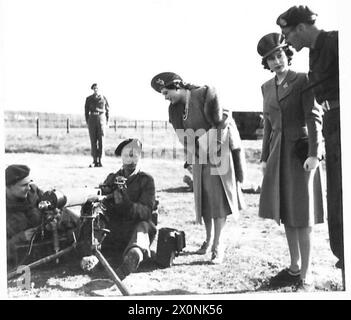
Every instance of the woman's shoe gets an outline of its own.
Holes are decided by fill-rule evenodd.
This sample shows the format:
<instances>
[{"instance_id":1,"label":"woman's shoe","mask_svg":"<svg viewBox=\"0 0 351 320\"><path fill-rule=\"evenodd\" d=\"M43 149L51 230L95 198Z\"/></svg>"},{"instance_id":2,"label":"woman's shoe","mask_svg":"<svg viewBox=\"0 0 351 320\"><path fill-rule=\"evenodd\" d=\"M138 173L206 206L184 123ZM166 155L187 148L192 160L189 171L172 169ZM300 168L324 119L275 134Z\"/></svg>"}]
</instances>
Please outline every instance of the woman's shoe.
<instances>
[{"instance_id":1,"label":"woman's shoe","mask_svg":"<svg viewBox=\"0 0 351 320\"><path fill-rule=\"evenodd\" d=\"M224 250L217 247L212 250L211 263L216 264L221 264L223 262L224 258Z\"/></svg>"},{"instance_id":2,"label":"woman's shoe","mask_svg":"<svg viewBox=\"0 0 351 320\"><path fill-rule=\"evenodd\" d=\"M202 255L206 254L208 250L209 246L209 243L206 241L204 241L200 248L200 249L197 250L196 253Z\"/></svg>"},{"instance_id":3,"label":"woman's shoe","mask_svg":"<svg viewBox=\"0 0 351 320\"><path fill-rule=\"evenodd\" d=\"M311 292L315 288L313 282L310 283L303 279L300 279L294 287L293 291L298 292Z\"/></svg>"},{"instance_id":4,"label":"woman's shoe","mask_svg":"<svg viewBox=\"0 0 351 320\"><path fill-rule=\"evenodd\" d=\"M289 269L290 268L286 268L282 270L276 275L269 280L269 283L271 287L283 287L292 285L296 285L299 282L300 278L300 271L294 272Z\"/></svg>"}]
</instances>

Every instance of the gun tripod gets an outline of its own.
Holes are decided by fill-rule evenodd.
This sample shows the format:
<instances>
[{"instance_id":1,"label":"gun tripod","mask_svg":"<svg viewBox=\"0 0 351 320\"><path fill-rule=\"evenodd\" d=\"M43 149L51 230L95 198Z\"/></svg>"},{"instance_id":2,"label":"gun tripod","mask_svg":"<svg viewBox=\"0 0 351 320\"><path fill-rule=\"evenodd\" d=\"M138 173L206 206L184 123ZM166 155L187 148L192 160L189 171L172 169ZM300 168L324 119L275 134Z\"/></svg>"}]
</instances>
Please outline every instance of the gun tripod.
<instances>
[{"instance_id":1,"label":"gun tripod","mask_svg":"<svg viewBox=\"0 0 351 320\"><path fill-rule=\"evenodd\" d=\"M118 288L123 295L130 295L127 289L123 284L113 269L100 251L102 241L110 231L108 229L102 228L100 221L100 216L99 207L99 203L90 203L91 207L89 211L90 214L85 214L83 209L81 218L82 222L79 231L79 241L78 243L73 232L74 241L71 245L64 249L60 250L58 248L58 237L56 225L52 225L54 248L56 252L53 254L40 259L29 264L18 270L8 273L7 278L9 280L17 276L20 276L22 271L26 268L32 269L39 266L54 260L56 260L60 257L70 252L78 247L82 249L83 253L87 253L96 256ZM101 238L100 240L97 239L96 234L100 234Z\"/></svg>"}]
</instances>

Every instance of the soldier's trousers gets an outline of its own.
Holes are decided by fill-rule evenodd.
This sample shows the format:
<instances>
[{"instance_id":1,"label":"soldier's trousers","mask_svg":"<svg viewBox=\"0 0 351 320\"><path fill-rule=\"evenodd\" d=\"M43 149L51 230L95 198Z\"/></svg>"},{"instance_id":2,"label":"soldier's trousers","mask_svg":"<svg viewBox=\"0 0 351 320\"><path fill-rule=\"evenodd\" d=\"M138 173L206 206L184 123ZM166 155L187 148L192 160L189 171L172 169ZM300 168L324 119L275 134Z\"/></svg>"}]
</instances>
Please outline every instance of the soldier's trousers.
<instances>
[{"instance_id":1,"label":"soldier's trousers","mask_svg":"<svg viewBox=\"0 0 351 320\"><path fill-rule=\"evenodd\" d=\"M105 130L106 118L105 114L100 114L102 115L89 115L88 124L89 133L91 144L91 154L93 158L94 163L97 162L97 159L101 159L104 153L104 142Z\"/></svg>"},{"instance_id":2,"label":"soldier's trousers","mask_svg":"<svg viewBox=\"0 0 351 320\"><path fill-rule=\"evenodd\" d=\"M323 120L323 133L325 141L326 161L327 193L328 225L329 230L330 246L333 253L339 260L338 264L343 270L344 266L344 254L343 231L343 218L342 195L342 178L341 155L340 123L340 108L332 109L325 113Z\"/></svg>"},{"instance_id":3,"label":"soldier's trousers","mask_svg":"<svg viewBox=\"0 0 351 320\"><path fill-rule=\"evenodd\" d=\"M147 222L142 221L137 223L134 227L130 228L129 227L117 228L111 227L111 232L109 236L105 240L103 243L103 247L109 252L123 252L122 256L124 257L125 255L130 249L135 247L140 249L143 253L144 259L151 257L150 247L155 237L156 233L156 229Z\"/></svg>"}]
</instances>

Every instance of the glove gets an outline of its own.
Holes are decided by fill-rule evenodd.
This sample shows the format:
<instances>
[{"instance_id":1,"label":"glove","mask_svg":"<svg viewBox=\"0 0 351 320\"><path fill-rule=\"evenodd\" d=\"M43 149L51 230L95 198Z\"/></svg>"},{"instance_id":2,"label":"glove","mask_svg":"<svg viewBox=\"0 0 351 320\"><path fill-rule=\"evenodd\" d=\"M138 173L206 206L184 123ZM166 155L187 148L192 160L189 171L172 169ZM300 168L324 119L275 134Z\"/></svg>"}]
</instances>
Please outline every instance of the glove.
<instances>
[{"instance_id":1,"label":"glove","mask_svg":"<svg viewBox=\"0 0 351 320\"><path fill-rule=\"evenodd\" d=\"M234 149L233 151L232 149L232 154L234 165L235 174L236 180L237 181L241 183L243 183L244 179L244 166L241 151L241 149Z\"/></svg>"},{"instance_id":2,"label":"glove","mask_svg":"<svg viewBox=\"0 0 351 320\"><path fill-rule=\"evenodd\" d=\"M304 163L304 165L303 166L305 171L309 171L313 170L317 168L319 164L319 161L317 157L315 157L311 156L313 157L308 157Z\"/></svg>"}]
</instances>

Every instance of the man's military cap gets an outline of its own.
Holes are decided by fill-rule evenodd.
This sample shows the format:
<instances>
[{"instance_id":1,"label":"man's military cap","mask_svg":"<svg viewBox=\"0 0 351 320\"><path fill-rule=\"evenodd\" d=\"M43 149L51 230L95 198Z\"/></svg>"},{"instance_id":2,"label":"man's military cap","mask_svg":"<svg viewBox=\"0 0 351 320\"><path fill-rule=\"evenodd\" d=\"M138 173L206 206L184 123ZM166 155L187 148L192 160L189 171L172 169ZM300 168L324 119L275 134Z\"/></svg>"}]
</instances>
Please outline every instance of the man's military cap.
<instances>
[{"instance_id":1,"label":"man's military cap","mask_svg":"<svg viewBox=\"0 0 351 320\"><path fill-rule=\"evenodd\" d=\"M92 91L97 85L97 83L93 83L91 86Z\"/></svg>"},{"instance_id":2,"label":"man's military cap","mask_svg":"<svg viewBox=\"0 0 351 320\"><path fill-rule=\"evenodd\" d=\"M164 72L155 76L151 81L151 85L153 89L159 92L161 92L161 89L168 86L172 84L176 84L177 83L182 82L182 78L178 75L172 72Z\"/></svg>"},{"instance_id":3,"label":"man's military cap","mask_svg":"<svg viewBox=\"0 0 351 320\"><path fill-rule=\"evenodd\" d=\"M290 8L285 12L280 15L277 19L276 23L282 28L287 27L294 27L298 25L300 23L312 23L316 20L317 14L310 10L307 6L301 6L294 6Z\"/></svg>"},{"instance_id":4,"label":"man's military cap","mask_svg":"<svg viewBox=\"0 0 351 320\"><path fill-rule=\"evenodd\" d=\"M283 35L278 33L271 33L262 37L258 43L257 48L258 53L262 56L263 60L264 59L278 49L287 46Z\"/></svg>"},{"instance_id":5,"label":"man's military cap","mask_svg":"<svg viewBox=\"0 0 351 320\"><path fill-rule=\"evenodd\" d=\"M137 139L133 139L129 138L121 142L117 147L115 151L115 155L117 156L121 156L122 151L125 146L126 148L126 146L135 148L140 149L141 152L142 147L142 143Z\"/></svg>"},{"instance_id":6,"label":"man's military cap","mask_svg":"<svg viewBox=\"0 0 351 320\"><path fill-rule=\"evenodd\" d=\"M28 166L24 165L13 164L13 165L8 166L5 171L6 186L14 185L15 184L28 176L30 172L30 168Z\"/></svg>"}]
</instances>

